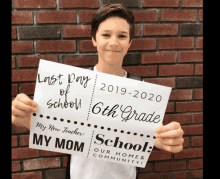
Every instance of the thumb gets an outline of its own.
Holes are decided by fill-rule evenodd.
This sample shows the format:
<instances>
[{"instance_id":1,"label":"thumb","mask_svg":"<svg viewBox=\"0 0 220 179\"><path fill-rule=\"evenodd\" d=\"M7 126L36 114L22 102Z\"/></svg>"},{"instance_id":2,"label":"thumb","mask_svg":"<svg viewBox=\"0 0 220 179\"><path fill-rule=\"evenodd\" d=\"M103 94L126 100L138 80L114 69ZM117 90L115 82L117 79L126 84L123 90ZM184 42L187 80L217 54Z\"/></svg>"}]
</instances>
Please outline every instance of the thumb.
<instances>
[{"instance_id":1,"label":"thumb","mask_svg":"<svg viewBox=\"0 0 220 179\"><path fill-rule=\"evenodd\" d=\"M160 129L160 128L164 126L162 123L161 126L157 127L155 130L156 133L158 133Z\"/></svg>"}]
</instances>

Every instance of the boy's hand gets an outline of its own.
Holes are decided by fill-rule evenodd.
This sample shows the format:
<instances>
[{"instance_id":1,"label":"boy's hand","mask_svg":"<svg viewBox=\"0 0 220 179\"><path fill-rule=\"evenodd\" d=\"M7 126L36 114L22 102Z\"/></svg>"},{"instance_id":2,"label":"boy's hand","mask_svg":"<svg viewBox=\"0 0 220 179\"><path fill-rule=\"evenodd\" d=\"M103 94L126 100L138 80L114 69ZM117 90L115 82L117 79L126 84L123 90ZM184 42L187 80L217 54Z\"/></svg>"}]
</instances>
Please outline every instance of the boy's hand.
<instances>
[{"instance_id":1,"label":"boy's hand","mask_svg":"<svg viewBox=\"0 0 220 179\"><path fill-rule=\"evenodd\" d=\"M24 126L28 128L29 129L31 128L30 124L31 120L31 116L32 114L37 112L38 111L37 107L37 103L29 98L26 94L20 93L22 94L18 94L14 100L12 102L12 123L13 123L20 126Z\"/></svg>"},{"instance_id":2,"label":"boy's hand","mask_svg":"<svg viewBox=\"0 0 220 179\"><path fill-rule=\"evenodd\" d=\"M155 133L155 137L158 138L159 138L161 145L162 149L171 152L176 153L180 152L183 148L183 144L184 140L182 136L183 136L184 132L181 128L181 127L180 123L176 122L171 122L171 123L164 126L163 127L163 123L161 127L156 128Z\"/></svg>"}]
</instances>

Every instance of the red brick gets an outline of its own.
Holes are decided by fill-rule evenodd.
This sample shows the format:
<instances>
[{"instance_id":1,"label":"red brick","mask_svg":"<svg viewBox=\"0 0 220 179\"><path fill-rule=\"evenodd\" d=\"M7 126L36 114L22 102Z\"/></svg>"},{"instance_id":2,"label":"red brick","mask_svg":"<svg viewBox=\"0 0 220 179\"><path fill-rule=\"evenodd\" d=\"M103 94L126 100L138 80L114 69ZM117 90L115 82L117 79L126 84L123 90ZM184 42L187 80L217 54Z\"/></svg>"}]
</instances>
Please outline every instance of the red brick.
<instances>
[{"instance_id":1,"label":"red brick","mask_svg":"<svg viewBox=\"0 0 220 179\"><path fill-rule=\"evenodd\" d=\"M11 30L12 30L11 33L11 39L17 39L17 32L16 27L12 27Z\"/></svg>"},{"instance_id":2,"label":"red brick","mask_svg":"<svg viewBox=\"0 0 220 179\"><path fill-rule=\"evenodd\" d=\"M203 49L203 37L197 37L196 44L196 49Z\"/></svg>"},{"instance_id":3,"label":"red brick","mask_svg":"<svg viewBox=\"0 0 220 179\"><path fill-rule=\"evenodd\" d=\"M66 38L81 37L91 37L91 26L89 25L66 25L68 26L63 26L63 37Z\"/></svg>"},{"instance_id":4,"label":"red brick","mask_svg":"<svg viewBox=\"0 0 220 179\"><path fill-rule=\"evenodd\" d=\"M184 141L183 146L183 148L188 148L189 146L189 137L183 137Z\"/></svg>"},{"instance_id":5,"label":"red brick","mask_svg":"<svg viewBox=\"0 0 220 179\"><path fill-rule=\"evenodd\" d=\"M203 7L203 0L192 0L194 1L190 0L182 0L182 7Z\"/></svg>"},{"instance_id":6,"label":"red brick","mask_svg":"<svg viewBox=\"0 0 220 179\"><path fill-rule=\"evenodd\" d=\"M192 147L199 147L203 146L203 136L195 136L197 137L192 137L191 144Z\"/></svg>"},{"instance_id":7,"label":"red brick","mask_svg":"<svg viewBox=\"0 0 220 179\"><path fill-rule=\"evenodd\" d=\"M26 148L18 148L14 149L10 149L12 150L12 160L14 159L18 159L33 158L40 157L39 152L40 151L36 149Z\"/></svg>"},{"instance_id":8,"label":"red brick","mask_svg":"<svg viewBox=\"0 0 220 179\"><path fill-rule=\"evenodd\" d=\"M12 56L11 61L11 67L14 68L15 68L16 64L15 66L15 57Z\"/></svg>"},{"instance_id":9,"label":"red brick","mask_svg":"<svg viewBox=\"0 0 220 179\"><path fill-rule=\"evenodd\" d=\"M61 156L66 155L65 153L55 152L50 151L42 150L42 156L59 156L63 155Z\"/></svg>"},{"instance_id":10,"label":"red brick","mask_svg":"<svg viewBox=\"0 0 220 179\"><path fill-rule=\"evenodd\" d=\"M143 0L142 5L144 7L178 7L179 5L179 1L177 0L165 0L167 1L161 0Z\"/></svg>"},{"instance_id":11,"label":"red brick","mask_svg":"<svg viewBox=\"0 0 220 179\"><path fill-rule=\"evenodd\" d=\"M35 8L33 9L42 8L55 8L56 6L56 4L54 0L46 0L48 1L41 0L35 1L37 0L14 0L14 8L19 9L24 9L26 8L31 9Z\"/></svg>"},{"instance_id":12,"label":"red brick","mask_svg":"<svg viewBox=\"0 0 220 179\"><path fill-rule=\"evenodd\" d=\"M184 149L178 153L174 153L174 159L179 159L190 158L194 158L203 157L203 148L195 148L191 149Z\"/></svg>"},{"instance_id":13,"label":"red brick","mask_svg":"<svg viewBox=\"0 0 220 179\"><path fill-rule=\"evenodd\" d=\"M203 19L203 10L199 10L199 21L201 21L202 23Z\"/></svg>"},{"instance_id":14,"label":"red brick","mask_svg":"<svg viewBox=\"0 0 220 179\"><path fill-rule=\"evenodd\" d=\"M189 178L193 178L191 179L196 178L203 178L203 171L199 170L193 170L189 172L190 176L189 174Z\"/></svg>"},{"instance_id":15,"label":"red brick","mask_svg":"<svg viewBox=\"0 0 220 179\"><path fill-rule=\"evenodd\" d=\"M29 55L25 56L19 56L18 59L19 67L38 67L39 65L39 63L40 59L44 59L49 61L58 62L58 55Z\"/></svg>"},{"instance_id":16,"label":"red brick","mask_svg":"<svg viewBox=\"0 0 220 179\"><path fill-rule=\"evenodd\" d=\"M47 168L54 168L61 167L61 165L60 158L45 158L43 159L37 159L25 160L23 161L24 169L25 171L30 170L44 169Z\"/></svg>"},{"instance_id":17,"label":"red brick","mask_svg":"<svg viewBox=\"0 0 220 179\"><path fill-rule=\"evenodd\" d=\"M179 37L175 38L159 38L159 42L158 49L193 49L194 47L194 38L192 37Z\"/></svg>"},{"instance_id":18,"label":"red brick","mask_svg":"<svg viewBox=\"0 0 220 179\"><path fill-rule=\"evenodd\" d=\"M176 102L176 112L198 112L203 111L203 102L201 101L193 101L191 102Z\"/></svg>"},{"instance_id":19,"label":"red brick","mask_svg":"<svg viewBox=\"0 0 220 179\"><path fill-rule=\"evenodd\" d=\"M161 21L196 21L197 17L197 10L171 10L165 9L167 10L161 10Z\"/></svg>"},{"instance_id":20,"label":"red brick","mask_svg":"<svg viewBox=\"0 0 220 179\"><path fill-rule=\"evenodd\" d=\"M31 135L22 135L21 134L20 139L21 146L29 146L29 136Z\"/></svg>"},{"instance_id":21,"label":"red brick","mask_svg":"<svg viewBox=\"0 0 220 179\"><path fill-rule=\"evenodd\" d=\"M174 122L179 122L181 124L189 124L190 122L191 115L189 113L187 114L165 114L164 116L163 125L166 125L170 123L176 121Z\"/></svg>"},{"instance_id":22,"label":"red brick","mask_svg":"<svg viewBox=\"0 0 220 179\"><path fill-rule=\"evenodd\" d=\"M42 179L42 172L30 172L26 173L20 173L12 174L12 179Z\"/></svg>"},{"instance_id":23,"label":"red brick","mask_svg":"<svg viewBox=\"0 0 220 179\"><path fill-rule=\"evenodd\" d=\"M156 10L139 10L137 11L132 11L133 15L135 19L135 22L157 22L158 20L158 11Z\"/></svg>"},{"instance_id":24,"label":"red brick","mask_svg":"<svg viewBox=\"0 0 220 179\"><path fill-rule=\"evenodd\" d=\"M93 52L97 51L97 47L93 46L93 44L91 40L81 40L80 43L80 52Z\"/></svg>"},{"instance_id":25,"label":"red brick","mask_svg":"<svg viewBox=\"0 0 220 179\"><path fill-rule=\"evenodd\" d=\"M11 50L12 48L12 53L33 53L33 41L12 41L12 45Z\"/></svg>"},{"instance_id":26,"label":"red brick","mask_svg":"<svg viewBox=\"0 0 220 179\"><path fill-rule=\"evenodd\" d=\"M79 66L85 66L83 65L93 66L97 63L98 59L98 57L96 56L85 56L79 55L81 56L68 56L64 57L64 59L63 63L68 65Z\"/></svg>"},{"instance_id":27,"label":"red brick","mask_svg":"<svg viewBox=\"0 0 220 179\"><path fill-rule=\"evenodd\" d=\"M165 112L174 112L174 102L168 102L168 104Z\"/></svg>"},{"instance_id":28,"label":"red brick","mask_svg":"<svg viewBox=\"0 0 220 179\"><path fill-rule=\"evenodd\" d=\"M37 41L37 52L67 52L76 52L76 41L74 40L48 40L46 41Z\"/></svg>"},{"instance_id":29,"label":"red brick","mask_svg":"<svg viewBox=\"0 0 220 179\"><path fill-rule=\"evenodd\" d=\"M11 146L13 147L17 147L18 145L18 143L17 136L11 136Z\"/></svg>"},{"instance_id":30,"label":"red brick","mask_svg":"<svg viewBox=\"0 0 220 179\"><path fill-rule=\"evenodd\" d=\"M35 83L23 83L21 84L20 85L21 89L21 93L23 93L29 95L33 95L35 90Z\"/></svg>"},{"instance_id":31,"label":"red brick","mask_svg":"<svg viewBox=\"0 0 220 179\"><path fill-rule=\"evenodd\" d=\"M88 0L90 1L86 0L60 0L59 3L59 8L98 8L99 6L98 0Z\"/></svg>"},{"instance_id":32,"label":"red brick","mask_svg":"<svg viewBox=\"0 0 220 179\"><path fill-rule=\"evenodd\" d=\"M18 25L23 24L33 24L33 17L32 12L25 12L17 11L13 11L12 14L12 19L11 23L14 24L20 24Z\"/></svg>"},{"instance_id":33,"label":"red brick","mask_svg":"<svg viewBox=\"0 0 220 179\"><path fill-rule=\"evenodd\" d=\"M143 27L143 34L144 36L159 35L178 35L178 24L144 24Z\"/></svg>"},{"instance_id":34,"label":"red brick","mask_svg":"<svg viewBox=\"0 0 220 179\"><path fill-rule=\"evenodd\" d=\"M17 124L12 124L12 134L26 133L30 131L25 127L23 126L18 126ZM12 102L14 99L16 98L12 98Z\"/></svg>"},{"instance_id":35,"label":"red brick","mask_svg":"<svg viewBox=\"0 0 220 179\"><path fill-rule=\"evenodd\" d=\"M12 94L10 95L15 96L18 94L18 88L17 84L12 84L12 91L11 89Z\"/></svg>"},{"instance_id":36,"label":"red brick","mask_svg":"<svg viewBox=\"0 0 220 179\"><path fill-rule=\"evenodd\" d=\"M194 89L195 95L195 99L203 99L203 89Z\"/></svg>"},{"instance_id":37,"label":"red brick","mask_svg":"<svg viewBox=\"0 0 220 179\"><path fill-rule=\"evenodd\" d=\"M203 75L203 64L196 64L195 67L195 75Z\"/></svg>"},{"instance_id":38,"label":"red brick","mask_svg":"<svg viewBox=\"0 0 220 179\"><path fill-rule=\"evenodd\" d=\"M189 75L193 75L193 65L191 64L176 64L174 65L160 65L159 68L159 76L178 76Z\"/></svg>"},{"instance_id":39,"label":"red brick","mask_svg":"<svg viewBox=\"0 0 220 179\"><path fill-rule=\"evenodd\" d=\"M184 135L199 135L203 134L203 124L198 124L196 125L186 126L182 126L183 132L184 130Z\"/></svg>"},{"instance_id":40,"label":"red brick","mask_svg":"<svg viewBox=\"0 0 220 179\"><path fill-rule=\"evenodd\" d=\"M199 125L187 126L182 126L183 132L184 130L184 135L196 135L203 134L203 125L201 124L197 124Z\"/></svg>"},{"instance_id":41,"label":"red brick","mask_svg":"<svg viewBox=\"0 0 220 179\"><path fill-rule=\"evenodd\" d=\"M177 56L177 52L154 52L150 53L151 52L147 53L142 53L141 62L141 64L146 64L157 63L155 64L160 63L175 63L176 61Z\"/></svg>"},{"instance_id":42,"label":"red brick","mask_svg":"<svg viewBox=\"0 0 220 179\"><path fill-rule=\"evenodd\" d=\"M93 16L97 11L98 10L80 10L79 13L79 21L80 23L83 22L87 23L91 23Z\"/></svg>"},{"instance_id":43,"label":"red brick","mask_svg":"<svg viewBox=\"0 0 220 179\"><path fill-rule=\"evenodd\" d=\"M144 50L156 50L156 38L149 38L145 39L133 39L130 47L128 50L129 51Z\"/></svg>"},{"instance_id":44,"label":"red brick","mask_svg":"<svg viewBox=\"0 0 220 179\"><path fill-rule=\"evenodd\" d=\"M11 162L11 171L14 172L21 171L21 169L20 162L18 161L14 161L16 162Z\"/></svg>"},{"instance_id":45,"label":"red brick","mask_svg":"<svg viewBox=\"0 0 220 179\"><path fill-rule=\"evenodd\" d=\"M156 76L157 74L157 66L141 66L137 67L133 66L126 66L128 67L123 67L126 71L139 76Z\"/></svg>"},{"instance_id":46,"label":"red brick","mask_svg":"<svg viewBox=\"0 0 220 179\"><path fill-rule=\"evenodd\" d=\"M63 167L67 167L68 157L66 156L64 157L63 158Z\"/></svg>"},{"instance_id":47,"label":"red brick","mask_svg":"<svg viewBox=\"0 0 220 179\"><path fill-rule=\"evenodd\" d=\"M170 96L169 100L191 100L192 98L192 91L194 90L188 89L186 90L172 90Z\"/></svg>"},{"instance_id":48,"label":"red brick","mask_svg":"<svg viewBox=\"0 0 220 179\"><path fill-rule=\"evenodd\" d=\"M146 168L140 168L140 173L143 173L141 172L146 173L153 172L154 165L152 164L154 163L147 163L145 167Z\"/></svg>"},{"instance_id":49,"label":"red brick","mask_svg":"<svg viewBox=\"0 0 220 179\"><path fill-rule=\"evenodd\" d=\"M173 161L171 162L165 162L155 163L155 167L154 170L157 171L171 171L178 170L182 170L186 169L186 161Z\"/></svg>"},{"instance_id":50,"label":"red brick","mask_svg":"<svg viewBox=\"0 0 220 179\"><path fill-rule=\"evenodd\" d=\"M193 113L192 116L192 123L203 123L203 113Z\"/></svg>"},{"instance_id":51,"label":"red brick","mask_svg":"<svg viewBox=\"0 0 220 179\"><path fill-rule=\"evenodd\" d=\"M76 11L37 11L35 12L36 16L36 22L37 24L42 23L54 23L52 24L57 23L75 23L76 21Z\"/></svg>"},{"instance_id":52,"label":"red brick","mask_svg":"<svg viewBox=\"0 0 220 179\"><path fill-rule=\"evenodd\" d=\"M12 82L16 82L27 81L36 81L37 74L37 70L12 70Z\"/></svg>"},{"instance_id":53,"label":"red brick","mask_svg":"<svg viewBox=\"0 0 220 179\"><path fill-rule=\"evenodd\" d=\"M171 173L159 173L157 174L147 174L139 176L138 179L149 179L147 178L154 179L171 179Z\"/></svg>"},{"instance_id":54,"label":"red brick","mask_svg":"<svg viewBox=\"0 0 220 179\"><path fill-rule=\"evenodd\" d=\"M183 62L203 62L203 51L179 51L178 54L179 52L179 57L178 62L182 63Z\"/></svg>"},{"instance_id":55,"label":"red brick","mask_svg":"<svg viewBox=\"0 0 220 179\"><path fill-rule=\"evenodd\" d=\"M167 160L171 159L171 152L169 152L164 150L161 150L157 151L152 151L150 156L149 157L148 161L156 161L163 160Z\"/></svg>"},{"instance_id":56,"label":"red brick","mask_svg":"<svg viewBox=\"0 0 220 179\"><path fill-rule=\"evenodd\" d=\"M147 82L156 84L170 87L175 88L175 78L143 78L145 82L146 81Z\"/></svg>"},{"instance_id":57,"label":"red brick","mask_svg":"<svg viewBox=\"0 0 220 179\"><path fill-rule=\"evenodd\" d=\"M173 178L176 179L186 179L187 177L187 173L185 172L173 172Z\"/></svg>"}]
</instances>

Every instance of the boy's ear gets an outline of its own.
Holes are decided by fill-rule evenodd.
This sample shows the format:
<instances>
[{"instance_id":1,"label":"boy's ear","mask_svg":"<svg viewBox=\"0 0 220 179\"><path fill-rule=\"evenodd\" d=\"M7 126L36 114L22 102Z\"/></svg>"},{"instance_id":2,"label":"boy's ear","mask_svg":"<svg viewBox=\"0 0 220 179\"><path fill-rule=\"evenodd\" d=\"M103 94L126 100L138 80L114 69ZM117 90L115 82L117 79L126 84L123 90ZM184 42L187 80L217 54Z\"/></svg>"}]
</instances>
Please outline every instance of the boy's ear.
<instances>
[{"instance_id":1,"label":"boy's ear","mask_svg":"<svg viewBox=\"0 0 220 179\"><path fill-rule=\"evenodd\" d=\"M92 37L92 42L95 47L97 46L95 39Z\"/></svg>"}]
</instances>

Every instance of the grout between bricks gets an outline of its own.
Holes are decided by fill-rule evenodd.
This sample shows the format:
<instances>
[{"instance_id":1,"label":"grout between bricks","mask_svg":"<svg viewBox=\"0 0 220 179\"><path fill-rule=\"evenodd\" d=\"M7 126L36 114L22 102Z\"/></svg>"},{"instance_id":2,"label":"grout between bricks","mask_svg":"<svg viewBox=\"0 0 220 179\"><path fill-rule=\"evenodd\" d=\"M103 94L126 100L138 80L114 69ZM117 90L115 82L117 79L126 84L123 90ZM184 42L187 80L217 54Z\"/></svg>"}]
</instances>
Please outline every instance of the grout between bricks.
<instances>
[{"instance_id":1,"label":"grout between bricks","mask_svg":"<svg viewBox=\"0 0 220 179\"><path fill-rule=\"evenodd\" d=\"M79 11L77 9L76 14L76 22L78 26L79 23Z\"/></svg>"},{"instance_id":2,"label":"grout between bricks","mask_svg":"<svg viewBox=\"0 0 220 179\"><path fill-rule=\"evenodd\" d=\"M14 0L11 0L11 9L12 11L16 11L16 9L14 7Z\"/></svg>"},{"instance_id":3,"label":"grout between bricks","mask_svg":"<svg viewBox=\"0 0 220 179\"><path fill-rule=\"evenodd\" d=\"M37 50L36 41L35 39L33 44L34 46L34 55L37 55Z\"/></svg>"},{"instance_id":4,"label":"grout between bricks","mask_svg":"<svg viewBox=\"0 0 220 179\"><path fill-rule=\"evenodd\" d=\"M63 56L64 55L60 54L58 56L58 61L59 63L63 63Z\"/></svg>"},{"instance_id":5,"label":"grout between bricks","mask_svg":"<svg viewBox=\"0 0 220 179\"><path fill-rule=\"evenodd\" d=\"M181 10L182 8L182 0L179 0L179 8L177 9Z\"/></svg>"},{"instance_id":6,"label":"grout between bricks","mask_svg":"<svg viewBox=\"0 0 220 179\"><path fill-rule=\"evenodd\" d=\"M33 21L34 23L33 25L35 28L36 24L36 15L34 10L33 12Z\"/></svg>"},{"instance_id":7,"label":"grout between bricks","mask_svg":"<svg viewBox=\"0 0 220 179\"><path fill-rule=\"evenodd\" d=\"M143 24L141 24L143 23L139 24L139 27L140 39L144 38L143 37Z\"/></svg>"},{"instance_id":8,"label":"grout between bricks","mask_svg":"<svg viewBox=\"0 0 220 179\"><path fill-rule=\"evenodd\" d=\"M59 10L59 0L56 0L56 10Z\"/></svg>"},{"instance_id":9,"label":"grout between bricks","mask_svg":"<svg viewBox=\"0 0 220 179\"><path fill-rule=\"evenodd\" d=\"M20 161L21 171L24 171L24 166L22 158Z\"/></svg>"},{"instance_id":10,"label":"grout between bricks","mask_svg":"<svg viewBox=\"0 0 220 179\"><path fill-rule=\"evenodd\" d=\"M199 22L199 9L197 9L197 22L195 23L199 24L200 20Z\"/></svg>"}]
</instances>

